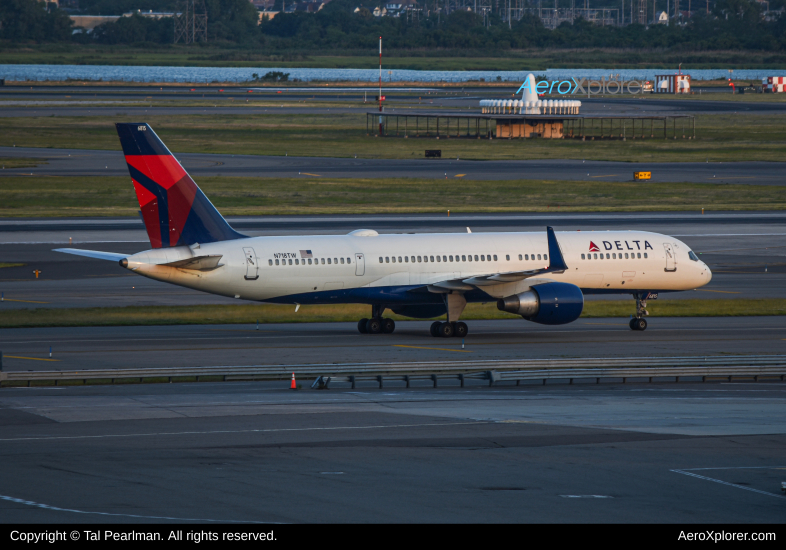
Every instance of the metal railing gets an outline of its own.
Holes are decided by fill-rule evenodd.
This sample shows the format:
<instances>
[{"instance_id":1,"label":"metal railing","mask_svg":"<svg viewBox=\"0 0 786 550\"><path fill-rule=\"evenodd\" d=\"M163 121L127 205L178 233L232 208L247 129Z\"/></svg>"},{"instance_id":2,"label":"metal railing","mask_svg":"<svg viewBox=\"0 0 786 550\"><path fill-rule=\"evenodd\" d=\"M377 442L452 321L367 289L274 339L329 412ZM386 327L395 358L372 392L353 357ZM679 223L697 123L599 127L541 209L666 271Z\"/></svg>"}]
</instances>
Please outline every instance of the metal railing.
<instances>
[{"instance_id":1,"label":"metal railing","mask_svg":"<svg viewBox=\"0 0 786 550\"><path fill-rule=\"evenodd\" d=\"M561 380L588 379L622 379L623 383L629 378L668 378L700 377L704 380L715 377L775 378L783 380L786 373L786 355L767 356L645 357L461 361L414 362L410 363L366 363L224 366L168 368L155 368L23 371L0 372L0 384L11 385L38 382L80 381L98 383L171 381L179 379L194 379L198 381L207 377L226 381L237 380L287 380L294 371L299 379L315 379L315 387L327 387L332 382L347 382L353 385L360 381L377 381L381 388L384 381L403 381L409 387L410 382L416 380L431 380L436 388L438 380L459 380L462 386L467 379L488 380L490 384L502 381Z\"/></svg>"}]
</instances>

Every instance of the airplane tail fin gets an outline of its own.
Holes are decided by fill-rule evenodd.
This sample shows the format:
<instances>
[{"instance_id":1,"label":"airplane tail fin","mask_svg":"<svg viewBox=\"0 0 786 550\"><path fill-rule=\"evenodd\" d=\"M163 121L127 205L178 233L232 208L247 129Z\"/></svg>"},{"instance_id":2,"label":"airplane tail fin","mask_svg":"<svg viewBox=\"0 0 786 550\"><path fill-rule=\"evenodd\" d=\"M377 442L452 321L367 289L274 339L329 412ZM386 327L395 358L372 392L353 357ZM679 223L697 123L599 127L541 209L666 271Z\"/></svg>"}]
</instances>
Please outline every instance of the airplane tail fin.
<instances>
[{"instance_id":1,"label":"airplane tail fin","mask_svg":"<svg viewBox=\"0 0 786 550\"><path fill-rule=\"evenodd\" d=\"M116 127L137 196L146 229L153 249L245 238L230 226L166 147L147 123L117 123Z\"/></svg>"},{"instance_id":2,"label":"airplane tail fin","mask_svg":"<svg viewBox=\"0 0 786 550\"><path fill-rule=\"evenodd\" d=\"M526 102L536 103L538 101L537 86L534 75L530 72L526 78L524 83L520 89L523 89L522 100ZM529 108L528 114L540 114L540 109L534 106Z\"/></svg>"}]
</instances>

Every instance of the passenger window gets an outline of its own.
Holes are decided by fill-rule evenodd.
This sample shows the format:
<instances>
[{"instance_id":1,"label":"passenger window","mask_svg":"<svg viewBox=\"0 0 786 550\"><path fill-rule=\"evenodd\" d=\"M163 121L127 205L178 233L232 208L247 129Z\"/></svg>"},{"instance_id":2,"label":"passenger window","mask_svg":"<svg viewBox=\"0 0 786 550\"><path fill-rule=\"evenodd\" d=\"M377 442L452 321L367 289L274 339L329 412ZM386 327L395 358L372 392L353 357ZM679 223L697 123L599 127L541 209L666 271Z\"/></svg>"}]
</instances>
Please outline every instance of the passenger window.
<instances>
[{"instance_id":1,"label":"passenger window","mask_svg":"<svg viewBox=\"0 0 786 550\"><path fill-rule=\"evenodd\" d=\"M327 260L328 265L329 264L331 264L331 260L329 257Z\"/></svg>"},{"instance_id":2,"label":"passenger window","mask_svg":"<svg viewBox=\"0 0 786 550\"><path fill-rule=\"evenodd\" d=\"M408 263L409 261L409 257L405 256L404 259L405 263Z\"/></svg>"},{"instance_id":3,"label":"passenger window","mask_svg":"<svg viewBox=\"0 0 786 550\"><path fill-rule=\"evenodd\" d=\"M544 254L544 260L548 260L548 255Z\"/></svg>"},{"instance_id":4,"label":"passenger window","mask_svg":"<svg viewBox=\"0 0 786 550\"><path fill-rule=\"evenodd\" d=\"M485 255L481 255L480 258L481 261L485 261Z\"/></svg>"},{"instance_id":5,"label":"passenger window","mask_svg":"<svg viewBox=\"0 0 786 550\"><path fill-rule=\"evenodd\" d=\"M338 259L336 258L334 258L334 264L338 264Z\"/></svg>"},{"instance_id":6,"label":"passenger window","mask_svg":"<svg viewBox=\"0 0 786 550\"><path fill-rule=\"evenodd\" d=\"M581 254L581 259L584 260L585 258L585 254Z\"/></svg>"},{"instance_id":7,"label":"passenger window","mask_svg":"<svg viewBox=\"0 0 786 550\"><path fill-rule=\"evenodd\" d=\"M269 265L272 266L273 264L273 260L271 259L269 259Z\"/></svg>"},{"instance_id":8,"label":"passenger window","mask_svg":"<svg viewBox=\"0 0 786 550\"><path fill-rule=\"evenodd\" d=\"M453 259L453 255L450 255L449 257L449 261L451 262L455 261Z\"/></svg>"},{"instance_id":9,"label":"passenger window","mask_svg":"<svg viewBox=\"0 0 786 550\"><path fill-rule=\"evenodd\" d=\"M612 258L615 259L616 259L616 253L612 253Z\"/></svg>"},{"instance_id":10,"label":"passenger window","mask_svg":"<svg viewBox=\"0 0 786 550\"><path fill-rule=\"evenodd\" d=\"M419 264L422 260L422 257L421 256L417 256L417 260Z\"/></svg>"},{"instance_id":11,"label":"passenger window","mask_svg":"<svg viewBox=\"0 0 786 550\"><path fill-rule=\"evenodd\" d=\"M389 263L390 262L389 257L385 257L385 263Z\"/></svg>"},{"instance_id":12,"label":"passenger window","mask_svg":"<svg viewBox=\"0 0 786 550\"><path fill-rule=\"evenodd\" d=\"M541 260L541 256L539 253L537 256L538 260Z\"/></svg>"},{"instance_id":13,"label":"passenger window","mask_svg":"<svg viewBox=\"0 0 786 550\"><path fill-rule=\"evenodd\" d=\"M321 264L325 265L323 264L325 264L325 260L323 257L321 260Z\"/></svg>"},{"instance_id":14,"label":"passenger window","mask_svg":"<svg viewBox=\"0 0 786 550\"><path fill-rule=\"evenodd\" d=\"M343 257L340 259L340 263L343 264L344 264L344 259Z\"/></svg>"},{"instance_id":15,"label":"passenger window","mask_svg":"<svg viewBox=\"0 0 786 550\"><path fill-rule=\"evenodd\" d=\"M498 261L497 255L494 255L493 258L494 261Z\"/></svg>"},{"instance_id":16,"label":"passenger window","mask_svg":"<svg viewBox=\"0 0 786 550\"><path fill-rule=\"evenodd\" d=\"M509 261L510 261L510 256L508 255L506 255L506 260Z\"/></svg>"},{"instance_id":17,"label":"passenger window","mask_svg":"<svg viewBox=\"0 0 786 550\"><path fill-rule=\"evenodd\" d=\"M351 264L351 259L349 258L347 258L346 261L347 264Z\"/></svg>"},{"instance_id":18,"label":"passenger window","mask_svg":"<svg viewBox=\"0 0 786 550\"><path fill-rule=\"evenodd\" d=\"M648 258L648 255L645 251L644 256L645 259Z\"/></svg>"},{"instance_id":19,"label":"passenger window","mask_svg":"<svg viewBox=\"0 0 786 550\"><path fill-rule=\"evenodd\" d=\"M279 261L277 258L275 261L275 265L279 265Z\"/></svg>"},{"instance_id":20,"label":"passenger window","mask_svg":"<svg viewBox=\"0 0 786 550\"><path fill-rule=\"evenodd\" d=\"M606 253L606 259L610 259L610 254L608 253Z\"/></svg>"},{"instance_id":21,"label":"passenger window","mask_svg":"<svg viewBox=\"0 0 786 550\"><path fill-rule=\"evenodd\" d=\"M434 262L434 258L432 255L430 258L431 263L432 262Z\"/></svg>"},{"instance_id":22,"label":"passenger window","mask_svg":"<svg viewBox=\"0 0 786 550\"><path fill-rule=\"evenodd\" d=\"M464 255L461 256L462 261L466 261L466 256Z\"/></svg>"},{"instance_id":23,"label":"passenger window","mask_svg":"<svg viewBox=\"0 0 786 550\"><path fill-rule=\"evenodd\" d=\"M637 258L640 259L641 259L641 253L637 253Z\"/></svg>"},{"instance_id":24,"label":"passenger window","mask_svg":"<svg viewBox=\"0 0 786 550\"><path fill-rule=\"evenodd\" d=\"M414 263L416 262L416 260L415 256L412 256L411 258L411 262Z\"/></svg>"},{"instance_id":25,"label":"passenger window","mask_svg":"<svg viewBox=\"0 0 786 550\"><path fill-rule=\"evenodd\" d=\"M292 265L293 264L292 259L289 259L289 265Z\"/></svg>"},{"instance_id":26,"label":"passenger window","mask_svg":"<svg viewBox=\"0 0 786 550\"><path fill-rule=\"evenodd\" d=\"M447 256L442 255L444 256L442 256L443 262L447 262L448 261Z\"/></svg>"},{"instance_id":27,"label":"passenger window","mask_svg":"<svg viewBox=\"0 0 786 550\"><path fill-rule=\"evenodd\" d=\"M441 258L438 254L438 256L436 256L436 260L437 262L441 262Z\"/></svg>"},{"instance_id":28,"label":"passenger window","mask_svg":"<svg viewBox=\"0 0 786 550\"><path fill-rule=\"evenodd\" d=\"M402 257L398 257L398 262L401 263L402 261Z\"/></svg>"},{"instance_id":29,"label":"passenger window","mask_svg":"<svg viewBox=\"0 0 786 550\"><path fill-rule=\"evenodd\" d=\"M392 257L392 263L396 263L396 257L394 257L396 256Z\"/></svg>"},{"instance_id":30,"label":"passenger window","mask_svg":"<svg viewBox=\"0 0 786 550\"><path fill-rule=\"evenodd\" d=\"M472 259L472 255L468 255L467 258L468 256L468 261L471 262L473 258Z\"/></svg>"},{"instance_id":31,"label":"passenger window","mask_svg":"<svg viewBox=\"0 0 786 550\"><path fill-rule=\"evenodd\" d=\"M312 264L312 260L310 259L308 259L308 264L310 265Z\"/></svg>"},{"instance_id":32,"label":"passenger window","mask_svg":"<svg viewBox=\"0 0 786 550\"><path fill-rule=\"evenodd\" d=\"M299 260L297 259L295 259L295 265L299 265Z\"/></svg>"},{"instance_id":33,"label":"passenger window","mask_svg":"<svg viewBox=\"0 0 786 550\"><path fill-rule=\"evenodd\" d=\"M383 263L383 257L379 257L379 263Z\"/></svg>"}]
</instances>

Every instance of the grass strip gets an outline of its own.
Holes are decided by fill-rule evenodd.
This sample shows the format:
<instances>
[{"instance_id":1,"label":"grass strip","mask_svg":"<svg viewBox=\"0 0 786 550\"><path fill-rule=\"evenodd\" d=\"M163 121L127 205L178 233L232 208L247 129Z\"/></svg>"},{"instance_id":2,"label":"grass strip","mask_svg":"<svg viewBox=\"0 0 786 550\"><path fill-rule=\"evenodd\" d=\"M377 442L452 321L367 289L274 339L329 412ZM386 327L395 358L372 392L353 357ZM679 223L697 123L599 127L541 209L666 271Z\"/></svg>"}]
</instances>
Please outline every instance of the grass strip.
<instances>
[{"instance_id":1,"label":"grass strip","mask_svg":"<svg viewBox=\"0 0 786 550\"><path fill-rule=\"evenodd\" d=\"M18 157L0 157L0 170L17 168L34 167L43 164L47 164L46 159L41 159Z\"/></svg>"},{"instance_id":2,"label":"grass strip","mask_svg":"<svg viewBox=\"0 0 786 550\"><path fill-rule=\"evenodd\" d=\"M411 213L512 212L577 212L664 211L775 210L786 209L786 195L779 186L763 185L700 183L652 183L593 181L518 180L472 180L455 178L458 167L448 175L453 181L411 178L351 179L301 177L289 178L215 177L197 178L200 186L224 216ZM138 204L128 177L83 177L13 176L0 179L0 217L70 217L137 216Z\"/></svg>"},{"instance_id":3,"label":"grass strip","mask_svg":"<svg viewBox=\"0 0 786 550\"><path fill-rule=\"evenodd\" d=\"M16 263L0 262L0 269L4 268L21 267L25 266L27 264L21 263Z\"/></svg>"},{"instance_id":4,"label":"grass strip","mask_svg":"<svg viewBox=\"0 0 786 550\"><path fill-rule=\"evenodd\" d=\"M577 159L629 162L677 162L782 161L786 138L786 115L777 113L762 115L741 114L696 115L696 140L663 138L662 122L654 122L652 129L637 127L637 135L646 134L648 139L633 139L628 128L626 141L614 140L484 139L445 139L446 121L442 120L442 140L434 140L434 121L430 123L432 137L419 139L380 139L367 135L365 114L340 112L321 114L278 114L272 106L269 113L241 115L157 115L153 109L145 118L173 152L303 156L377 158L423 158L425 149L441 148L444 159L458 158L468 160ZM114 122L139 122L138 115L131 117L119 111L114 117L50 117L0 118L0 146L120 150ZM676 127L678 135L692 136L688 122L679 121ZM411 118L407 124L407 134L413 137L415 120ZM448 133L454 136L457 130L454 118ZM395 121L391 122L387 133L396 134ZM399 137L404 135L404 120L398 127ZM592 133L600 136L599 121L594 121L596 128ZM425 135L425 121L420 119L420 132ZM602 132L607 136L610 131L607 121ZM613 133L623 133L616 125ZM361 94L357 92L358 102L362 105Z\"/></svg>"},{"instance_id":5,"label":"grass strip","mask_svg":"<svg viewBox=\"0 0 786 550\"><path fill-rule=\"evenodd\" d=\"M118 308L19 309L0 311L0 328L100 326L191 325L243 324L247 325L279 323L353 322L370 315L370 307L363 305L334 305L302 306L297 314L291 305L249 304L245 305L203 305L197 306L155 307L133 306ZM770 316L786 314L786 299L731 299L713 300L685 299L666 301L650 301L648 308L652 317ZM634 310L633 300L617 301L586 301L582 318L630 317ZM494 304L469 304L461 318L467 320L516 318L516 316L497 310ZM386 315L396 320L412 320L387 311Z\"/></svg>"}]
</instances>

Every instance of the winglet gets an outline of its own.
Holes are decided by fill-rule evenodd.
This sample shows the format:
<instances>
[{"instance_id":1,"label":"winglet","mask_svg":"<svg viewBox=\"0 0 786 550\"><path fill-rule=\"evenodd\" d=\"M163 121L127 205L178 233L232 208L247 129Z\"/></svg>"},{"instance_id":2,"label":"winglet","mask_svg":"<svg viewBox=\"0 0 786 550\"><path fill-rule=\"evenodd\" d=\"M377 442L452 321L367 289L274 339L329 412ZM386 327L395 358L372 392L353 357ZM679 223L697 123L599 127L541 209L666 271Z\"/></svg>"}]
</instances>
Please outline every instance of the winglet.
<instances>
[{"instance_id":1,"label":"winglet","mask_svg":"<svg viewBox=\"0 0 786 550\"><path fill-rule=\"evenodd\" d=\"M548 270L553 272L558 271L563 271L569 269L565 262L558 242L553 229L550 225L547 229L547 235L549 255L550 262Z\"/></svg>"}]
</instances>

